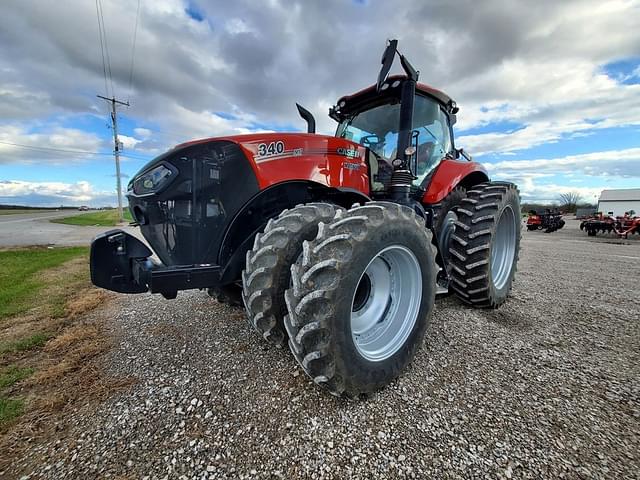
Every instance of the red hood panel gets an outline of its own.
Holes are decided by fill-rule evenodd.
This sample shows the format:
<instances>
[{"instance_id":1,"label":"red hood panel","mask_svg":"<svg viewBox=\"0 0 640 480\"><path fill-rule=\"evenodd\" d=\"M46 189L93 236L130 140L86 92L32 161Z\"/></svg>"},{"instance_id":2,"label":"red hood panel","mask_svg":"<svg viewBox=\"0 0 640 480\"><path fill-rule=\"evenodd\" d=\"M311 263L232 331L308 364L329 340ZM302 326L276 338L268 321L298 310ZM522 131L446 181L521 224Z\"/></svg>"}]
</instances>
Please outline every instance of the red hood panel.
<instances>
[{"instance_id":1,"label":"red hood panel","mask_svg":"<svg viewBox=\"0 0 640 480\"><path fill-rule=\"evenodd\" d=\"M175 148L218 140L225 140L239 144L246 156L250 159L261 189L281 182L295 180L308 180L331 187L354 188L367 195L369 194L369 171L366 161L366 148L356 143L332 136L303 133L257 133L196 140L179 145Z\"/></svg>"}]
</instances>

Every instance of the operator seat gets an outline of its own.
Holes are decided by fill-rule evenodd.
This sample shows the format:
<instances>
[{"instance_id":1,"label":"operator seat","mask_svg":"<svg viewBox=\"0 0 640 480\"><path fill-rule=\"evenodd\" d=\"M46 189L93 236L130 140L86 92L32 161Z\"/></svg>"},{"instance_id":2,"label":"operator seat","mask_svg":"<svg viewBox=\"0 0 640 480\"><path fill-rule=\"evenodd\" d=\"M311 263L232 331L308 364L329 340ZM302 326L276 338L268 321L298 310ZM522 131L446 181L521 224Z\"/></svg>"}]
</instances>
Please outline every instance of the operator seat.
<instances>
[{"instance_id":1,"label":"operator seat","mask_svg":"<svg viewBox=\"0 0 640 480\"><path fill-rule=\"evenodd\" d=\"M368 160L371 176L371 183L372 191L383 191L385 188L385 184L390 178L394 167L382 157L379 158L368 149Z\"/></svg>"},{"instance_id":2,"label":"operator seat","mask_svg":"<svg viewBox=\"0 0 640 480\"><path fill-rule=\"evenodd\" d=\"M416 154L417 154L417 166L416 170L415 175L419 176L423 175L430 170L435 163L433 157L435 149L435 142L426 142L419 145L418 146Z\"/></svg>"}]
</instances>

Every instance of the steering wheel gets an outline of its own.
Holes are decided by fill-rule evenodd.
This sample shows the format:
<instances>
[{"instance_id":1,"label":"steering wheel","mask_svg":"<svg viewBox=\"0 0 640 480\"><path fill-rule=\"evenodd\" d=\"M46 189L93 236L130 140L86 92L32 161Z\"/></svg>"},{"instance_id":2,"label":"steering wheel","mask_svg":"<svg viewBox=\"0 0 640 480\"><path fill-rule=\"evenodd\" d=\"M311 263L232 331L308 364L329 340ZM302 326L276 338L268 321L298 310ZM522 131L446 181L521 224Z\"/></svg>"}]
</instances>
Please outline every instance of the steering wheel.
<instances>
[{"instance_id":1,"label":"steering wheel","mask_svg":"<svg viewBox=\"0 0 640 480\"><path fill-rule=\"evenodd\" d=\"M361 137L360 140L361 145L366 146L364 147L372 148L374 145L377 146L384 141L377 136L379 135L373 134L369 134L371 135L366 135Z\"/></svg>"}]
</instances>

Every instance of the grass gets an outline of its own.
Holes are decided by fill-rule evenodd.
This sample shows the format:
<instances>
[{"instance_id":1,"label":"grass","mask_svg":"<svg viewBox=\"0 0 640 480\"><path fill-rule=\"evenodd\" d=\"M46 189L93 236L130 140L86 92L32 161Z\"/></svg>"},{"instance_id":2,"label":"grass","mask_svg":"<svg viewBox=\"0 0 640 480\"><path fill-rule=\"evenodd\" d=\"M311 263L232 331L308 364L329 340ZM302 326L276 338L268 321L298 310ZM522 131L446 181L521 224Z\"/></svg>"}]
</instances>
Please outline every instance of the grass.
<instances>
[{"instance_id":1,"label":"grass","mask_svg":"<svg viewBox=\"0 0 640 480\"><path fill-rule=\"evenodd\" d=\"M51 337L51 335L47 333L37 333L30 336L16 340L0 343L0 354L22 352L42 347Z\"/></svg>"},{"instance_id":2,"label":"grass","mask_svg":"<svg viewBox=\"0 0 640 480\"><path fill-rule=\"evenodd\" d=\"M104 327L105 317L100 315L88 317L87 313L110 299L112 295L91 285L88 266L88 249L84 247L70 247L60 248L32 247L22 249L0 250L0 453L0 477L11 470L15 456L34 446L32 442L54 438L56 425L64 420L66 410L81 402L98 401L132 385L135 380L131 378L114 377L105 372L101 365L101 355L110 349L112 344L109 330ZM28 437L30 442L22 441Z\"/></svg>"},{"instance_id":3,"label":"grass","mask_svg":"<svg viewBox=\"0 0 640 480\"><path fill-rule=\"evenodd\" d=\"M20 399L8 398L0 397L0 424L7 422L14 419L22 414L24 410L24 401Z\"/></svg>"},{"instance_id":4,"label":"grass","mask_svg":"<svg viewBox=\"0 0 640 480\"><path fill-rule=\"evenodd\" d=\"M28 377L34 372L34 368L26 367L22 368L15 365L11 365L0 373L0 389L14 385L15 383Z\"/></svg>"},{"instance_id":5,"label":"grass","mask_svg":"<svg viewBox=\"0 0 640 480\"><path fill-rule=\"evenodd\" d=\"M118 214L116 209L112 210L95 211L84 214L81 214L63 218L50 220L51 222L79 226L114 226L118 224ZM128 208L123 211L124 220L129 222L133 220Z\"/></svg>"},{"instance_id":6,"label":"grass","mask_svg":"<svg viewBox=\"0 0 640 480\"><path fill-rule=\"evenodd\" d=\"M50 248L34 248L0 251L0 295L0 321L7 317L25 312L35 303L43 301L38 294L46 285L46 280L39 274L44 270L57 267L74 258L87 254L88 250L86 247Z\"/></svg>"}]
</instances>

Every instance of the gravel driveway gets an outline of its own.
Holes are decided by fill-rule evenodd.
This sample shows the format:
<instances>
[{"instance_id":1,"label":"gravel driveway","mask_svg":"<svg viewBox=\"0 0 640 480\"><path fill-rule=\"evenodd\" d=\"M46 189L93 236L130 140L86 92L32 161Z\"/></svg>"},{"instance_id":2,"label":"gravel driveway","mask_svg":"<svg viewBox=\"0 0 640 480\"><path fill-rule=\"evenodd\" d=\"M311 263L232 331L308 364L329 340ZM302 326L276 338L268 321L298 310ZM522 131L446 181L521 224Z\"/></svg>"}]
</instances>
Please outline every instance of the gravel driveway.
<instances>
[{"instance_id":1,"label":"gravel driveway","mask_svg":"<svg viewBox=\"0 0 640 480\"><path fill-rule=\"evenodd\" d=\"M31 478L459 478L640 478L640 349L639 304L640 240L589 239L571 220L564 230L551 234L524 231L519 272L512 298L497 312L468 309L452 297L438 301L426 342L410 369L397 381L365 402L337 400L315 387L296 366L289 352L271 348L248 328L241 310L220 305L201 292L184 293L171 302L156 296L124 296L95 314L109 317L111 328L121 337L108 367L116 374L136 376L140 381L130 390L98 406L84 406L66 416L58 441L32 448L27 457L15 462L15 470L33 471Z\"/></svg>"}]
</instances>

